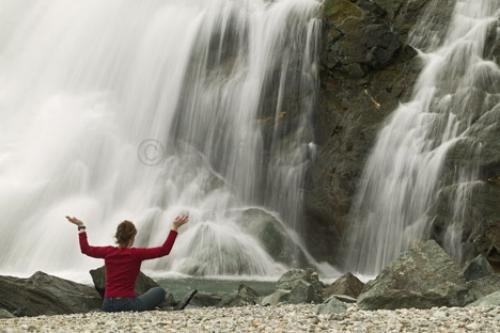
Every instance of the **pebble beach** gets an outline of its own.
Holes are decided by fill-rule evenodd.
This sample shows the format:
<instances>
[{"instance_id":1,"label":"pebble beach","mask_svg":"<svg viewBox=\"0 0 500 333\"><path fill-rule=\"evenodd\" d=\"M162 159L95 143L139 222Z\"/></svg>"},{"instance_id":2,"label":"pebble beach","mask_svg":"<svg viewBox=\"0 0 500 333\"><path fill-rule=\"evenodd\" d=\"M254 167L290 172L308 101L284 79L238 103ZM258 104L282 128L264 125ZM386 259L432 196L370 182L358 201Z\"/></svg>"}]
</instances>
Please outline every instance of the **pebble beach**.
<instances>
[{"instance_id":1,"label":"pebble beach","mask_svg":"<svg viewBox=\"0 0 500 333\"><path fill-rule=\"evenodd\" d=\"M84 314L30 317L0 320L0 332L12 333L19 332L107 332L235 332L350 332L357 333L400 332L448 332L452 333L471 332L494 333L500 330L500 307L435 308L428 310L404 309L392 311L385 310L371 311L360 311L356 305L351 305L345 313L333 315L317 315L315 305L287 305L267 307L255 306L224 308L196 308L179 311L155 311L140 313L110 313L96 312Z\"/></svg>"}]
</instances>

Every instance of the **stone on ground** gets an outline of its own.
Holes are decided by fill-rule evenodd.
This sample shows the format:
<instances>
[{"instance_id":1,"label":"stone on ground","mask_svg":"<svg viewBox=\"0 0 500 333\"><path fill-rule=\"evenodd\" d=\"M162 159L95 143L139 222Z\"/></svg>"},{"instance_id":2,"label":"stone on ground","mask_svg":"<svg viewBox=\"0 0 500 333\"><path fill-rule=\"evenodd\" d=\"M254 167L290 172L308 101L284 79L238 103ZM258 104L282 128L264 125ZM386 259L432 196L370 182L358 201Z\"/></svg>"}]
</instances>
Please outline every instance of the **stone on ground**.
<instances>
[{"instance_id":1,"label":"stone on ground","mask_svg":"<svg viewBox=\"0 0 500 333\"><path fill-rule=\"evenodd\" d=\"M365 291L359 296L358 301L361 308L366 310L385 309L414 308L424 309L439 306L462 306L472 301L468 293L468 287L459 267L453 261L434 240L420 242L411 247L408 252L382 271L376 278L365 286Z\"/></svg>"},{"instance_id":2,"label":"stone on ground","mask_svg":"<svg viewBox=\"0 0 500 333\"><path fill-rule=\"evenodd\" d=\"M318 305L316 309L316 313L319 314L329 315L330 314L341 314L347 311L347 305L336 298L332 297L323 303Z\"/></svg>"},{"instance_id":3,"label":"stone on ground","mask_svg":"<svg viewBox=\"0 0 500 333\"><path fill-rule=\"evenodd\" d=\"M332 295L346 295L355 298L357 298L362 291L363 287L364 287L364 283L360 281L357 277L352 274L348 272L339 278L330 285L326 287L323 291L323 297L327 298Z\"/></svg>"}]
</instances>

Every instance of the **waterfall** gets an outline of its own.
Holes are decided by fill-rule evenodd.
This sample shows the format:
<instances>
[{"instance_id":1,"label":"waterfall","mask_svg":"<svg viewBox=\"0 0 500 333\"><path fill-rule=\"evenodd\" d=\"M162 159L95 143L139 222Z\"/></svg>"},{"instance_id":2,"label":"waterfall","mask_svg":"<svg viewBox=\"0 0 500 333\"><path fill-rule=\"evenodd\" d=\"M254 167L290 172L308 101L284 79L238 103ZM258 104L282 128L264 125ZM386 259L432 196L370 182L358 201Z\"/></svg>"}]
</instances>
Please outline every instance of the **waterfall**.
<instances>
[{"instance_id":1,"label":"waterfall","mask_svg":"<svg viewBox=\"0 0 500 333\"><path fill-rule=\"evenodd\" d=\"M96 245L110 244L117 224L124 219L135 221L139 231L137 241L138 245L154 245L163 242L173 216L185 210L191 214L191 221L182 231L170 256L147 264L146 268L161 272L168 269L182 273L204 275L244 274L266 276L276 275L298 261L282 262L273 258L259 236L240 224L244 212L250 207L259 207L278 223L294 243L295 253L301 252L311 261L300 240L302 216L302 180L308 164L313 136L309 119L316 99L321 2L314 0L148 0L82 0L68 1L4 0L0 5L0 198L1 231L0 236L0 271L21 274L41 270L52 272L83 272L99 263L79 254L76 231L63 220L66 214L78 216L87 223L90 242Z\"/></svg>"},{"instance_id":2,"label":"waterfall","mask_svg":"<svg viewBox=\"0 0 500 333\"><path fill-rule=\"evenodd\" d=\"M500 0L457 0L449 25L441 24L441 30L427 25L436 23L432 11L423 17L422 21L411 35L411 44L418 48L424 65L416 84L410 101L399 106L386 122L379 134L374 147L367 161L352 210L352 222L347 239L347 265L350 270L371 274L377 273L408 248L413 241L429 237L436 212L435 204L445 185L451 185L446 216L451 222L444 233L442 241L448 251L460 262L465 211L470 201L471 190L478 182L478 158L482 143L471 135L473 131L479 131L473 124L500 105L500 69L493 59L488 59L487 52L488 40L498 29ZM429 9L442 5L441 1L434 1ZM458 150L462 157L453 159L456 154Z\"/></svg>"}]
</instances>

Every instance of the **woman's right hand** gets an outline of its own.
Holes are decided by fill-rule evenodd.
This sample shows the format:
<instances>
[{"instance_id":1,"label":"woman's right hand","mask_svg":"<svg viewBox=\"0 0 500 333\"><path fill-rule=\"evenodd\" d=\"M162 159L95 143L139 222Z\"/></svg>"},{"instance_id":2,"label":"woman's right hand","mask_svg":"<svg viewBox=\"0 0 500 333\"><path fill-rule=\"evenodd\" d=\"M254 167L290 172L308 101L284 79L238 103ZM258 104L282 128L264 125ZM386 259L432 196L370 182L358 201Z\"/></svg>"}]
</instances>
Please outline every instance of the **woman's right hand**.
<instances>
[{"instance_id":1,"label":"woman's right hand","mask_svg":"<svg viewBox=\"0 0 500 333\"><path fill-rule=\"evenodd\" d=\"M172 224L172 229L176 231L177 231L177 229L189 221L189 215L187 214L181 214L177 216L176 216Z\"/></svg>"},{"instance_id":2,"label":"woman's right hand","mask_svg":"<svg viewBox=\"0 0 500 333\"><path fill-rule=\"evenodd\" d=\"M66 218L69 222L74 224L78 226L82 226L84 225L82 221L75 217L66 216Z\"/></svg>"}]
</instances>

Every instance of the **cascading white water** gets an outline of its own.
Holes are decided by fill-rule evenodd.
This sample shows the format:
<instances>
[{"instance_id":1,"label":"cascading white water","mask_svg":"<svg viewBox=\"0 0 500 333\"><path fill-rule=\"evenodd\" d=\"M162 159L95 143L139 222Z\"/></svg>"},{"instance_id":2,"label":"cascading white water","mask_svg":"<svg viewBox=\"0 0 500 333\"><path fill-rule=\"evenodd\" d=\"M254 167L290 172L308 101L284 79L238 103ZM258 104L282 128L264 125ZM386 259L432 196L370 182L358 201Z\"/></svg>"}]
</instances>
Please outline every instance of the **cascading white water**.
<instances>
[{"instance_id":1,"label":"cascading white water","mask_svg":"<svg viewBox=\"0 0 500 333\"><path fill-rule=\"evenodd\" d=\"M480 117L500 104L500 71L498 65L485 58L485 50L488 36L498 28L500 0L457 0L447 34L432 30L413 34L413 44L426 43L428 48L421 54L424 63L424 67L416 84L411 101L398 107L379 134L374 148L367 162L352 213L352 226L347 239L348 245L347 269L370 274L377 273L404 251L413 241L427 237L433 216L429 213L435 201L441 183L445 183L443 169L448 151L459 144L469 147L471 163L464 163L456 169L454 183L458 185L454 195L450 217L453 221L446 232L444 243L448 250L460 260L461 230L463 212L467 206L470 189L476 179L477 168L474 159L481 147L479 142L467 142L471 124ZM433 5L441 5L441 1L435 1ZM425 22L418 27L427 28Z\"/></svg>"},{"instance_id":2,"label":"cascading white water","mask_svg":"<svg viewBox=\"0 0 500 333\"><path fill-rule=\"evenodd\" d=\"M4 0L0 5L0 209L2 231L0 235L0 271L21 274L41 270L52 272L84 271L98 263L79 254L75 230L62 219L67 214L78 216L87 223L90 241L96 245L110 243L117 223L124 219L134 220L139 227L138 244L161 244L175 214L187 210L191 215L191 221L179 238L171 256L148 265L149 269L206 275L236 274L277 275L285 268L268 254L257 236L244 231L235 214L250 206L262 206L281 215L298 247L302 247L294 232L299 230L301 215L301 185L311 139L309 118L314 102L317 80L317 57L320 1L312 0L190 0L110 1L93 0L69 1Z\"/></svg>"}]
</instances>

